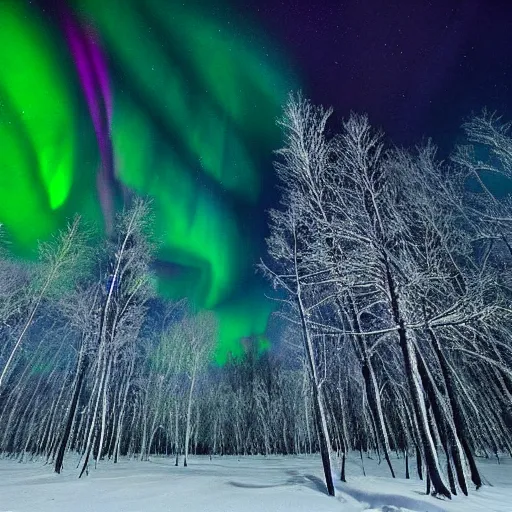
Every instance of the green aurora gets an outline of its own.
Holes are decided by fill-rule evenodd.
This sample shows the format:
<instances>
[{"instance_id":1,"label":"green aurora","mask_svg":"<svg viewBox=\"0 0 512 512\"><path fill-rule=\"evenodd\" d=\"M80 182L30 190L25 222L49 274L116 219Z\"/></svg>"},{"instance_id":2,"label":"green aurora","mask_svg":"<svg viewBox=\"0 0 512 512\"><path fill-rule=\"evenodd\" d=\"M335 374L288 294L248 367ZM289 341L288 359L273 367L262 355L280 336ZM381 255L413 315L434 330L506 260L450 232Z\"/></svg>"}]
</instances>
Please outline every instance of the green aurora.
<instances>
[{"instance_id":1,"label":"green aurora","mask_svg":"<svg viewBox=\"0 0 512 512\"><path fill-rule=\"evenodd\" d=\"M0 222L4 224L17 254L30 258L39 240L45 240L78 211L87 221L108 226L101 187L112 203L120 206L119 192L96 183L100 168L107 169L116 185L152 199L155 213L154 231L161 247L158 257L160 293L173 298L187 296L196 307L215 310L219 323L218 363L224 362L230 352L237 356L242 350L240 339L249 335L263 336L272 306L264 297L264 289L254 277L254 266L261 241L244 226L244 219L257 215L265 218L260 206L265 173L271 172L269 162L272 150L279 146L279 134L275 122L288 91L297 85L284 60L264 37L252 26L242 26L237 18L220 20L198 2L181 5L162 1L78 0L67 11L83 34L92 34L105 59L112 100L111 113L105 87L90 85L63 27L62 17L43 16L39 10L19 0L5 0L0 3ZM112 156L109 168L100 134L102 128Z\"/></svg>"}]
</instances>

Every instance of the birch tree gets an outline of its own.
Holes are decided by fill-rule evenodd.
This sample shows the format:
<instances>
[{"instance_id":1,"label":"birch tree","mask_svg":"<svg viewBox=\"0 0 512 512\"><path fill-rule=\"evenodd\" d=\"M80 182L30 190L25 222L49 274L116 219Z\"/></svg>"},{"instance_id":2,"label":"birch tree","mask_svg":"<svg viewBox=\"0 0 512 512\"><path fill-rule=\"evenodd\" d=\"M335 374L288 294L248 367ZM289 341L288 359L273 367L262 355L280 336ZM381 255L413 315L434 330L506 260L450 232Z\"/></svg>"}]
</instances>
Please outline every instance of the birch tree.
<instances>
[{"instance_id":1,"label":"birch tree","mask_svg":"<svg viewBox=\"0 0 512 512\"><path fill-rule=\"evenodd\" d=\"M92 412L83 458L81 477L86 470L93 445L97 439L96 460L101 457L105 437L109 392L109 388L117 355L129 343L134 343L144 320L145 306L151 295L151 275L149 268L151 257L151 246L147 239L150 212L147 204L140 200L135 200L132 206L120 215L118 222L116 235L107 245L107 274L102 277L103 294L98 313L98 334L96 364L93 390L89 406ZM97 424L101 404L101 422Z\"/></svg>"},{"instance_id":2,"label":"birch tree","mask_svg":"<svg viewBox=\"0 0 512 512\"><path fill-rule=\"evenodd\" d=\"M80 219L78 215L68 226L66 230L60 232L49 242L41 243L39 250L40 267L35 283L34 294L30 302L28 314L8 356L0 374L0 390L16 355L37 313L42 302L47 295L55 291L55 287L61 290L80 275L86 267L87 248L86 244L87 238L85 231L80 231Z\"/></svg>"},{"instance_id":3,"label":"birch tree","mask_svg":"<svg viewBox=\"0 0 512 512\"><path fill-rule=\"evenodd\" d=\"M184 445L184 459L183 464L186 468L188 460L190 440L192 409L194 401L194 392L201 370L207 366L213 354L216 332L216 328L215 319L212 314L206 312L202 312L192 317L189 316L183 319L179 325L182 336L182 342L185 346L184 355L184 364L183 368L189 381L186 414L185 436Z\"/></svg>"}]
</instances>

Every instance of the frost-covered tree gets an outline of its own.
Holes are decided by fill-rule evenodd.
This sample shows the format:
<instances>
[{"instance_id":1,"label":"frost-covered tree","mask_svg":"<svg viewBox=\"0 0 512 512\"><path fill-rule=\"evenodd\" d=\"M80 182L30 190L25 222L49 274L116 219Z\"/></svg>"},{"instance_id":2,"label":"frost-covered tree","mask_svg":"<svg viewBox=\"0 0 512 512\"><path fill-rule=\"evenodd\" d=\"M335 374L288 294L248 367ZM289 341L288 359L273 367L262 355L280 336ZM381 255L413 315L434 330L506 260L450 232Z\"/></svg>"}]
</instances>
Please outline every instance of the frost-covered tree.
<instances>
[{"instance_id":1,"label":"frost-covered tree","mask_svg":"<svg viewBox=\"0 0 512 512\"><path fill-rule=\"evenodd\" d=\"M436 160L435 149L430 143L414 152L387 148L382 134L373 130L365 116L352 115L344 121L339 135L328 137L325 128L330 112L314 106L299 96L291 98L285 109L285 149L280 151L277 169L283 185L282 209L271 213L271 235L268 249L275 266L267 265L267 275L288 294L287 303L308 336L325 371L323 385L336 379L329 376L336 347L349 347L360 361L368 410L361 418L373 434L371 442L383 455L393 472L389 457L390 439L416 445L417 452L426 464L428 478L437 493L449 497L457 492L455 477L461 490L467 493L464 465L469 464L473 481L478 488L482 484L475 462L469 425L463 412L469 398L461 380L457 382L448 354L453 349L471 351L466 345L469 333L488 332L498 325L509 325L506 291L495 290L499 275L475 237L474 222L469 217L464 201L464 184L459 171ZM448 460L447 469L450 491L445 483L437 453L438 438ZM335 410L345 402L342 394L336 403L327 392L328 417L344 416ZM403 383L407 392L392 392L393 380ZM390 421L396 422L405 433L387 432ZM343 437L330 421L331 429L341 445ZM397 401L401 404L399 416L389 407ZM299 288L299 284L303 306L295 304Z\"/></svg>"},{"instance_id":2,"label":"frost-covered tree","mask_svg":"<svg viewBox=\"0 0 512 512\"><path fill-rule=\"evenodd\" d=\"M38 270L32 281L33 287L27 311L26 317L23 321L22 326L17 334L10 350L10 354L2 365L0 376L0 390L16 355L33 322L36 315L44 299L53 293L57 293L70 285L70 281L76 280L78 276L82 275L87 259L86 243L87 239L86 232L80 229L80 218L76 217L68 226L66 230L60 231L52 241L40 244Z\"/></svg>"},{"instance_id":3,"label":"frost-covered tree","mask_svg":"<svg viewBox=\"0 0 512 512\"><path fill-rule=\"evenodd\" d=\"M136 199L132 206L119 216L114 237L108 241L105 251L106 272L102 275L101 296L97 310L97 326L91 325L97 332L96 353L94 368L94 382L89 404L92 411L88 427L88 432L83 457L81 475L86 471L90 455L94 445L96 461L102 458L106 432L110 385L121 356L137 339L144 320L146 304L152 294L151 275L149 264L151 260L151 246L148 241L147 230L150 224L150 213L147 203Z\"/></svg>"}]
</instances>

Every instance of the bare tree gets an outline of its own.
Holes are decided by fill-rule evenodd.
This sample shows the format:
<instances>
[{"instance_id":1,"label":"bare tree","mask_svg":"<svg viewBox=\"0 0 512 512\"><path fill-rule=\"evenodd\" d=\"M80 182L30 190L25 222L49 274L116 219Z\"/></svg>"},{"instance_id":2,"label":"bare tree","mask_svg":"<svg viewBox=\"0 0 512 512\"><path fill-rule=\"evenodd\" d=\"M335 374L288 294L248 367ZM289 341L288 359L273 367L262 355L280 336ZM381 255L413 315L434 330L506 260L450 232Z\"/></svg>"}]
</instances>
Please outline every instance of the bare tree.
<instances>
[{"instance_id":1,"label":"bare tree","mask_svg":"<svg viewBox=\"0 0 512 512\"><path fill-rule=\"evenodd\" d=\"M184 354L184 368L186 375L190 382L188 392L186 415L185 437L184 446L184 466L187 466L187 462L189 451L192 409L194 398L195 387L201 370L205 368L210 361L213 352L216 334L216 324L214 316L210 313L202 312L194 316L183 319L179 325L183 338L183 342L186 347Z\"/></svg>"},{"instance_id":2,"label":"bare tree","mask_svg":"<svg viewBox=\"0 0 512 512\"><path fill-rule=\"evenodd\" d=\"M40 267L33 298L32 298L28 315L5 364L0 375L0 389L17 352L33 321L36 314L44 298L51 293L55 293L55 288L62 289L67 286L80 275L85 267L86 255L86 233L80 230L80 218L76 217L68 226L67 230L60 232L50 243L40 243Z\"/></svg>"},{"instance_id":3,"label":"bare tree","mask_svg":"<svg viewBox=\"0 0 512 512\"><path fill-rule=\"evenodd\" d=\"M104 278L104 293L98 313L98 334L96 366L93 391L91 397L92 416L89 427L80 477L87 468L90 454L97 434L99 441L96 451L96 460L101 458L105 436L109 387L117 355L126 344L133 343L137 338L144 319L145 305L151 294L151 274L149 270L149 264L151 257L151 246L148 241L146 232L150 219L148 205L140 200L136 200L132 206L120 216L117 227L117 234L107 247L107 259L108 273ZM101 424L98 432L97 420L101 402Z\"/></svg>"},{"instance_id":4,"label":"bare tree","mask_svg":"<svg viewBox=\"0 0 512 512\"><path fill-rule=\"evenodd\" d=\"M467 493L463 466L467 457L477 488L480 482L451 374L439 337L443 328L458 331L460 325L489 325L500 309L500 298L491 294L495 275L475 262L464 216L456 206L460 192L456 184L446 185L447 173L435 160L434 148L428 145L415 156L385 147L382 134L372 130L365 116L352 115L343 124L341 133L330 140L325 137L325 125L330 112L313 106L299 97L290 100L285 110L284 126L287 146L280 154L285 162L276 166L284 185L283 210L271 213L272 236L269 240L269 253L277 266L265 270L273 281L288 292L306 338L311 337L311 359L321 362L325 371L332 349L327 349L326 336L352 339L361 360L371 420L377 446L382 451L391 469L387 428L372 359L395 340L401 352L402 367L393 371L403 373L414 415L412 422L435 493L451 496L441 474L435 443L438 430L447 456L451 492L456 493L450 459L454 464L460 488ZM334 402L330 401L330 416L334 415ZM442 374L439 383L431 371ZM341 442L341 434L335 429L337 439ZM404 426L408 420L404 416L400 421Z\"/></svg>"}]
</instances>

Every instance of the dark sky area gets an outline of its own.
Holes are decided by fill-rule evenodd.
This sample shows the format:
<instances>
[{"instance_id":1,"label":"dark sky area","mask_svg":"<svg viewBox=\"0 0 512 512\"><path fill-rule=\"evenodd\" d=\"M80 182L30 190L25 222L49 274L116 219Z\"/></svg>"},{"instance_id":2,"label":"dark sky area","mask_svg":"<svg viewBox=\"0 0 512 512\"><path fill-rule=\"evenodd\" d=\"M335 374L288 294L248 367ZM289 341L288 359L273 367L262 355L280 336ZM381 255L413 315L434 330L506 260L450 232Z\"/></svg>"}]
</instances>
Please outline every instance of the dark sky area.
<instances>
[{"instance_id":1,"label":"dark sky area","mask_svg":"<svg viewBox=\"0 0 512 512\"><path fill-rule=\"evenodd\" d=\"M295 66L301 71L307 93L314 101L334 106L337 112L345 115L351 110L368 112L374 124L382 126L397 144L412 144L423 136L433 136L439 145L450 145L463 118L486 105L505 114L510 112L510 97L512 81L512 3L502 0L429 1L421 0L380 0L358 1L310 0L279 2L259 0L245 3L259 18L261 24L284 45Z\"/></svg>"}]
</instances>

